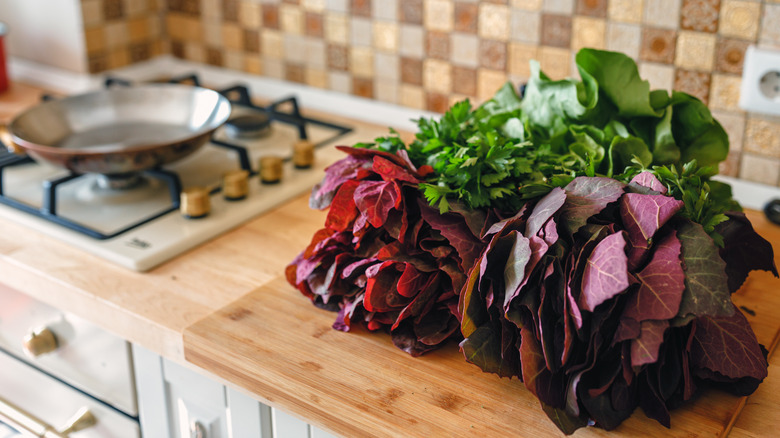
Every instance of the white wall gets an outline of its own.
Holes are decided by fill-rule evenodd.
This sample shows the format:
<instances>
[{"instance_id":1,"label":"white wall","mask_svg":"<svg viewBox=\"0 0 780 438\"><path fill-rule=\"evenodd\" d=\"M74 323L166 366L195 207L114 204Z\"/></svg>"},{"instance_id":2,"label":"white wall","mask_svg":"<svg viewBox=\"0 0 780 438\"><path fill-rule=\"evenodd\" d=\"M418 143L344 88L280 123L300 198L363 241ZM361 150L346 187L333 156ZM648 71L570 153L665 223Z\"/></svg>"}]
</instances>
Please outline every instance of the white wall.
<instances>
[{"instance_id":1,"label":"white wall","mask_svg":"<svg viewBox=\"0 0 780 438\"><path fill-rule=\"evenodd\" d=\"M7 23L8 31L4 41L7 55L80 73L87 73L87 60L80 0L0 0L0 21Z\"/></svg>"}]
</instances>

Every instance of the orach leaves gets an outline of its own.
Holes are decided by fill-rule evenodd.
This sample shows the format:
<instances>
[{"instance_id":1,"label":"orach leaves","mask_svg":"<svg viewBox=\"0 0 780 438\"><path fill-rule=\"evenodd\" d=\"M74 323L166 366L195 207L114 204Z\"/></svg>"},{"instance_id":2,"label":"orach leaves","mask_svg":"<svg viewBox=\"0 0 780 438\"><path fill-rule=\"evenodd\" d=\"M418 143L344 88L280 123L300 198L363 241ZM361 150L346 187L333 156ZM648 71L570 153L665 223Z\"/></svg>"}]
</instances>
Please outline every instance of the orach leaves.
<instances>
[{"instance_id":1,"label":"orach leaves","mask_svg":"<svg viewBox=\"0 0 780 438\"><path fill-rule=\"evenodd\" d=\"M440 120L419 119L416 139L407 146L396 132L373 143L342 149L348 155L328 168L322 182L312 191L310 206L329 209L325 225L286 270L287 280L320 307L338 312L333 328L346 331L360 322L370 330L387 330L396 346L415 357L456 339L466 359L486 372L522 379L554 424L567 434L587 425L616 429L637 408L669 428L671 410L710 384L742 395L751 393L767 375L766 353L730 297L755 269L777 273L771 245L756 233L731 196L729 186L709 179L729 148L725 132L700 100L680 92L650 91L631 58L617 53L583 49L575 57L582 80L550 80L534 62L523 99L509 83L477 109L465 101L454 105Z\"/></svg>"}]
</instances>

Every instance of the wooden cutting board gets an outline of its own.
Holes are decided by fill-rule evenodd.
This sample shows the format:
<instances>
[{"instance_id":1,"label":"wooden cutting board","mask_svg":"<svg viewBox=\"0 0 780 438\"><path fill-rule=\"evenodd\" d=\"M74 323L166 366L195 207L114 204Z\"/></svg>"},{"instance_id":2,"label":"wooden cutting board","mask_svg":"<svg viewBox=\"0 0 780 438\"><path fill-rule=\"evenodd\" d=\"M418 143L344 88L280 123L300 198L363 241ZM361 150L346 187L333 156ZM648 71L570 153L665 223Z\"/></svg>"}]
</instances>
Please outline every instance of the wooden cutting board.
<instances>
[{"instance_id":1,"label":"wooden cutting board","mask_svg":"<svg viewBox=\"0 0 780 438\"><path fill-rule=\"evenodd\" d=\"M393 347L388 335L359 329L348 334L330 329L336 314L315 308L281 276L189 327L184 334L185 357L188 361L252 393L262 401L339 435L354 437L390 437L475 436L480 437L555 436L562 435L542 411L536 399L518 380L501 379L465 362L455 343L416 359ZM743 436L762 435L780 430L778 411L780 396L780 362L773 356L770 375L756 394L747 399L711 390L673 412L671 431L647 418L639 409L613 433L594 428L580 429L574 436L722 436L732 431ZM744 309L761 343L770 347L780 330L780 282L767 273L760 272L752 274L744 288L734 296L735 302ZM767 223L759 213L750 212L749 216L760 233L780 247L780 227ZM308 236L301 236L301 249L308 242ZM312 232L320 225L312 223Z\"/></svg>"}]
</instances>

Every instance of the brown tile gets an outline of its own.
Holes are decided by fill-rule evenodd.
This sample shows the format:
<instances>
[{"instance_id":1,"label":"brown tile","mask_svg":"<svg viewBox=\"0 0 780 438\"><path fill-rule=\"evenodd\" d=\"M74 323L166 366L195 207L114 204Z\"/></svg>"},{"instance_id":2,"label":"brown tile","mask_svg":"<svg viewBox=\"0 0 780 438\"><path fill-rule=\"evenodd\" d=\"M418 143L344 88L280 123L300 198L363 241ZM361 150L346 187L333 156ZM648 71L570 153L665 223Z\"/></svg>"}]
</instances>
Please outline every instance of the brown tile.
<instances>
[{"instance_id":1,"label":"brown tile","mask_svg":"<svg viewBox=\"0 0 780 438\"><path fill-rule=\"evenodd\" d=\"M223 66L223 58L222 53L219 49L210 47L206 49L206 63L216 66Z\"/></svg>"},{"instance_id":2,"label":"brown tile","mask_svg":"<svg viewBox=\"0 0 780 438\"><path fill-rule=\"evenodd\" d=\"M680 16L680 26L686 30L692 30L706 32L716 32L718 28L718 20L719 16L720 0L683 0Z\"/></svg>"},{"instance_id":3,"label":"brown tile","mask_svg":"<svg viewBox=\"0 0 780 438\"><path fill-rule=\"evenodd\" d=\"M402 57L400 61L401 71L401 82L414 85L422 85L423 79L423 65L422 60L412 58Z\"/></svg>"},{"instance_id":4,"label":"brown tile","mask_svg":"<svg viewBox=\"0 0 780 438\"><path fill-rule=\"evenodd\" d=\"M88 68L91 73L98 73L104 71L108 69L108 60L106 54L100 53L102 54L90 54L88 57Z\"/></svg>"},{"instance_id":5,"label":"brown tile","mask_svg":"<svg viewBox=\"0 0 780 438\"><path fill-rule=\"evenodd\" d=\"M480 66L483 67L495 70L505 70L507 63L507 43L493 40L481 40L479 52L480 60Z\"/></svg>"},{"instance_id":6,"label":"brown tile","mask_svg":"<svg viewBox=\"0 0 780 438\"><path fill-rule=\"evenodd\" d=\"M374 97L374 87L372 79L365 78L355 77L352 82L352 90L353 94L362 97L370 99Z\"/></svg>"},{"instance_id":7,"label":"brown tile","mask_svg":"<svg viewBox=\"0 0 780 438\"><path fill-rule=\"evenodd\" d=\"M200 5L200 1L196 0L168 0L168 11L184 13L194 15L200 15L201 9Z\"/></svg>"},{"instance_id":8,"label":"brown tile","mask_svg":"<svg viewBox=\"0 0 780 438\"><path fill-rule=\"evenodd\" d=\"M262 4L262 24L264 28L275 29L280 29L279 20L279 10L278 5L274 4Z\"/></svg>"},{"instance_id":9,"label":"brown tile","mask_svg":"<svg viewBox=\"0 0 780 438\"><path fill-rule=\"evenodd\" d=\"M709 100L709 93L711 78L710 73L678 69L675 71L675 78L673 87L675 90L685 92L698 98L706 104Z\"/></svg>"},{"instance_id":10,"label":"brown tile","mask_svg":"<svg viewBox=\"0 0 780 438\"><path fill-rule=\"evenodd\" d=\"M305 83L305 71L303 66L297 64L289 63L285 63L285 80L293 82L301 83Z\"/></svg>"},{"instance_id":11,"label":"brown tile","mask_svg":"<svg viewBox=\"0 0 780 438\"><path fill-rule=\"evenodd\" d=\"M329 69L343 71L347 71L350 65L349 58L349 52L347 47L338 45L328 44L327 47L327 64Z\"/></svg>"},{"instance_id":12,"label":"brown tile","mask_svg":"<svg viewBox=\"0 0 780 438\"><path fill-rule=\"evenodd\" d=\"M430 57L442 59L449 59L450 55L450 34L444 32L430 31L426 33L426 55Z\"/></svg>"},{"instance_id":13,"label":"brown tile","mask_svg":"<svg viewBox=\"0 0 780 438\"><path fill-rule=\"evenodd\" d=\"M448 110L449 106L449 100L447 95L439 93L431 92L427 92L425 96L426 104L426 110L442 114Z\"/></svg>"},{"instance_id":14,"label":"brown tile","mask_svg":"<svg viewBox=\"0 0 780 438\"><path fill-rule=\"evenodd\" d=\"M171 52L173 56L180 59L184 59L185 57L185 50L183 42L174 40L172 41L171 42Z\"/></svg>"},{"instance_id":15,"label":"brown tile","mask_svg":"<svg viewBox=\"0 0 780 438\"><path fill-rule=\"evenodd\" d=\"M553 14L542 14L541 45L565 48L570 46L572 30L572 18L569 16Z\"/></svg>"},{"instance_id":16,"label":"brown tile","mask_svg":"<svg viewBox=\"0 0 780 438\"><path fill-rule=\"evenodd\" d=\"M149 59L152 57L150 43L142 43L140 44L134 44L129 46L129 50L130 62L133 63L144 61Z\"/></svg>"},{"instance_id":17,"label":"brown tile","mask_svg":"<svg viewBox=\"0 0 780 438\"><path fill-rule=\"evenodd\" d=\"M103 5L103 15L106 20L113 20L122 19L124 16L124 9L122 0L104 0Z\"/></svg>"},{"instance_id":18,"label":"brown tile","mask_svg":"<svg viewBox=\"0 0 780 438\"><path fill-rule=\"evenodd\" d=\"M307 12L305 15L305 35L315 37L322 38L324 34L323 19L322 14Z\"/></svg>"},{"instance_id":19,"label":"brown tile","mask_svg":"<svg viewBox=\"0 0 780 438\"><path fill-rule=\"evenodd\" d=\"M607 0L577 0L576 7L576 15L585 15L595 17L605 18L607 14Z\"/></svg>"},{"instance_id":20,"label":"brown tile","mask_svg":"<svg viewBox=\"0 0 780 438\"><path fill-rule=\"evenodd\" d=\"M234 22L238 22L239 12L239 4L238 0L222 0L222 16L225 21Z\"/></svg>"},{"instance_id":21,"label":"brown tile","mask_svg":"<svg viewBox=\"0 0 780 438\"><path fill-rule=\"evenodd\" d=\"M642 29L642 37L640 51L640 59L648 61L670 64L674 62L676 42L676 32L672 30L663 29L648 27Z\"/></svg>"},{"instance_id":22,"label":"brown tile","mask_svg":"<svg viewBox=\"0 0 780 438\"><path fill-rule=\"evenodd\" d=\"M716 56L715 67L717 71L729 73L742 74L745 52L750 42L733 39L722 39L717 43L716 52Z\"/></svg>"},{"instance_id":23,"label":"brown tile","mask_svg":"<svg viewBox=\"0 0 780 438\"><path fill-rule=\"evenodd\" d=\"M259 31L255 30L251 30L243 29L243 46L245 51L253 53L260 53L260 35Z\"/></svg>"},{"instance_id":24,"label":"brown tile","mask_svg":"<svg viewBox=\"0 0 780 438\"><path fill-rule=\"evenodd\" d=\"M478 5L473 3L469 3L457 1L454 4L454 30L459 32L472 33L477 33L478 15Z\"/></svg>"},{"instance_id":25,"label":"brown tile","mask_svg":"<svg viewBox=\"0 0 780 438\"><path fill-rule=\"evenodd\" d=\"M423 0L399 0L400 14L400 19L402 23L417 24L422 24L424 11L423 10Z\"/></svg>"},{"instance_id":26,"label":"brown tile","mask_svg":"<svg viewBox=\"0 0 780 438\"><path fill-rule=\"evenodd\" d=\"M369 17L371 16L371 0L351 0L351 9L352 15L356 16Z\"/></svg>"},{"instance_id":27,"label":"brown tile","mask_svg":"<svg viewBox=\"0 0 780 438\"><path fill-rule=\"evenodd\" d=\"M477 88L477 73L476 69L456 66L453 66L452 74L453 80L453 92L468 96L476 96Z\"/></svg>"},{"instance_id":28,"label":"brown tile","mask_svg":"<svg viewBox=\"0 0 780 438\"><path fill-rule=\"evenodd\" d=\"M739 173L740 162L741 154L739 151L733 151L729 152L725 160L719 163L719 174L732 177L737 177Z\"/></svg>"}]
</instances>

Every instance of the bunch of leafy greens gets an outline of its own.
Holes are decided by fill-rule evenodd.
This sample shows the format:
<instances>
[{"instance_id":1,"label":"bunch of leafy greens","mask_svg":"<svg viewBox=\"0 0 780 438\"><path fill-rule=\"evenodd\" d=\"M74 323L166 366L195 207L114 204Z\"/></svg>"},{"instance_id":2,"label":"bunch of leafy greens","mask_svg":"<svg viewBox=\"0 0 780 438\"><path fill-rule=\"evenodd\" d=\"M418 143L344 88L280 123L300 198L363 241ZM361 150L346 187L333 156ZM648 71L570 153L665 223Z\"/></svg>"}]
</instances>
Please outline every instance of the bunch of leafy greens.
<instances>
[{"instance_id":1,"label":"bunch of leafy greens","mask_svg":"<svg viewBox=\"0 0 780 438\"><path fill-rule=\"evenodd\" d=\"M562 187L578 176L604 176L626 181L647 168L669 187L673 195L686 203L685 214L712 233L716 224L725 219L724 213L735 208L728 186L708 180L728 152L728 137L701 100L681 92L651 91L648 82L640 79L635 61L620 53L583 48L575 58L582 79L551 80L540 69L538 63L531 61L532 73L521 100L511 84L507 84L481 106L473 109L468 100L453 105L440 120L418 119L419 130L414 141L407 145L396 135L376 139L375 143L358 145L392 152L404 149L416 166L430 165L435 173L421 187L427 200L442 212L448 211L451 201L459 201L474 209L490 207L509 212L517 211L527 200L543 195L555 187Z\"/></svg>"}]
</instances>

